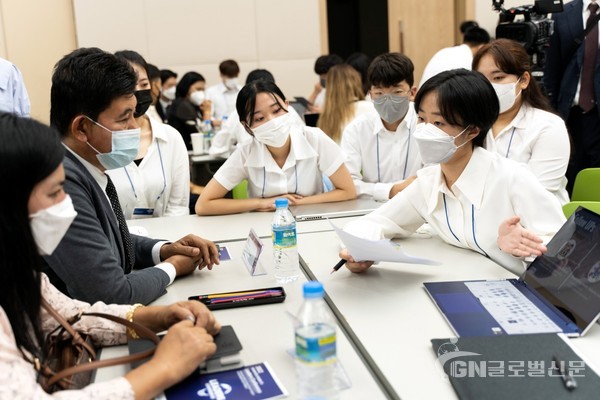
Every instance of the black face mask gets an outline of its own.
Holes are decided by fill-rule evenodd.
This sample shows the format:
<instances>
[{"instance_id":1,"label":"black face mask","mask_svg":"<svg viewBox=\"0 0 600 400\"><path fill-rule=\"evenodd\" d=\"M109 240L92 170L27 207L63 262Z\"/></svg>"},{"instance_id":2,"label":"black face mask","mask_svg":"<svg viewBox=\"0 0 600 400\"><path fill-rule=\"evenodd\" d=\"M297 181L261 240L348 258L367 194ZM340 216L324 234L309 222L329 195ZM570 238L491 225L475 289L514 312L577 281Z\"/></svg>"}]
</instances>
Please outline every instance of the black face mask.
<instances>
[{"instance_id":1,"label":"black face mask","mask_svg":"<svg viewBox=\"0 0 600 400\"><path fill-rule=\"evenodd\" d=\"M134 93L137 100L136 108L134 114L134 118L138 118L145 114L152 102L151 89L145 90L139 90Z\"/></svg>"}]
</instances>

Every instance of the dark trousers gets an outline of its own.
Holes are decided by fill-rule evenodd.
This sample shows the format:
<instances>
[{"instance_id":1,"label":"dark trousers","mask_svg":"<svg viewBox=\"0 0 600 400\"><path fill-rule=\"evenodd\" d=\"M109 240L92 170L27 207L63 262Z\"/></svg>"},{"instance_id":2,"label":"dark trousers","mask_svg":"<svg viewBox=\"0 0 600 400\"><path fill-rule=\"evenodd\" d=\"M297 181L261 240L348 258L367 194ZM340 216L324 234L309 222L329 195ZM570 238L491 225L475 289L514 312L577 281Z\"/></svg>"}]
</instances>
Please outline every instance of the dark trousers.
<instances>
[{"instance_id":1,"label":"dark trousers","mask_svg":"<svg viewBox=\"0 0 600 400\"><path fill-rule=\"evenodd\" d=\"M567 187L569 194L571 194L577 173L583 169L588 168L600 168L600 119L597 107L587 113L583 113L581 109L577 106L572 108L566 123L571 139L571 156L566 175L568 180Z\"/></svg>"}]
</instances>

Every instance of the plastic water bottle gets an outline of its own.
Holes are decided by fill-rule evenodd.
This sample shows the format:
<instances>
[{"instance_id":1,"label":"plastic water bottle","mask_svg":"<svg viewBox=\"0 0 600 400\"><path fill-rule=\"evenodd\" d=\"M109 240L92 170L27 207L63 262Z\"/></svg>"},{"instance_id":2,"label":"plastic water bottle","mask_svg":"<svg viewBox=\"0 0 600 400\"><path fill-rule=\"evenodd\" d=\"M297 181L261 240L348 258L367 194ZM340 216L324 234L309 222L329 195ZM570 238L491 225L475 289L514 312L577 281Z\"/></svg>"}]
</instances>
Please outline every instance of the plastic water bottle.
<instances>
[{"instance_id":1,"label":"plastic water bottle","mask_svg":"<svg viewBox=\"0 0 600 400\"><path fill-rule=\"evenodd\" d=\"M338 391L335 384L335 371L337 359L336 354L336 326L326 304L323 299L323 286L320 282L310 281L303 285L304 301L297 316L298 324L295 331L296 359L296 371L298 387L298 399L338 399Z\"/></svg>"},{"instance_id":2,"label":"plastic water bottle","mask_svg":"<svg viewBox=\"0 0 600 400\"><path fill-rule=\"evenodd\" d=\"M203 134L203 143L204 153L208 153L210 148L213 135L213 133L212 124L210 119L206 119L208 120L204 120L202 128Z\"/></svg>"},{"instance_id":3,"label":"plastic water bottle","mask_svg":"<svg viewBox=\"0 0 600 400\"><path fill-rule=\"evenodd\" d=\"M300 275L298 250L297 249L296 224L295 220L288 208L288 200L284 198L275 200L276 211L272 223L273 258L274 262L274 274L278 283L282 284L295 281Z\"/></svg>"}]
</instances>

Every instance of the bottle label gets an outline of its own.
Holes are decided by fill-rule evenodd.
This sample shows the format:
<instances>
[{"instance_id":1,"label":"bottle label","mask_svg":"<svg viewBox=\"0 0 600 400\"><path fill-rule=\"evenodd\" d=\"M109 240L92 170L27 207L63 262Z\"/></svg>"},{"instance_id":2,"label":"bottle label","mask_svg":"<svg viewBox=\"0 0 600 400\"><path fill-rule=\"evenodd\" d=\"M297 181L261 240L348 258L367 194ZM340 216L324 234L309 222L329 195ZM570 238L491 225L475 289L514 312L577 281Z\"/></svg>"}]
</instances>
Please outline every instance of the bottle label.
<instances>
[{"instance_id":1,"label":"bottle label","mask_svg":"<svg viewBox=\"0 0 600 400\"><path fill-rule=\"evenodd\" d=\"M287 226L288 227L273 227L272 235L272 239L274 247L283 248L289 248L297 246L297 241L295 225L291 227Z\"/></svg>"},{"instance_id":2,"label":"bottle label","mask_svg":"<svg viewBox=\"0 0 600 400\"><path fill-rule=\"evenodd\" d=\"M335 361L336 357L336 336L335 331L333 333L326 336L312 338L308 338L296 333L296 354L298 359L307 363L322 363L327 364Z\"/></svg>"}]
</instances>

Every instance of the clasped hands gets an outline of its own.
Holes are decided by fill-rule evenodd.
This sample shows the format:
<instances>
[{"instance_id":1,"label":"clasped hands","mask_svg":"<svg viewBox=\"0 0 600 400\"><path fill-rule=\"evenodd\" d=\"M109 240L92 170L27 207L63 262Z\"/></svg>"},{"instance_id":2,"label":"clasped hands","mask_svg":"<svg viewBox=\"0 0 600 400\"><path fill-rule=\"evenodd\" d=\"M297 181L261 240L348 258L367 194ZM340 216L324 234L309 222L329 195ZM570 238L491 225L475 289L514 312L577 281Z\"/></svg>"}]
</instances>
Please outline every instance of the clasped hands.
<instances>
[{"instance_id":1,"label":"clasped hands","mask_svg":"<svg viewBox=\"0 0 600 400\"><path fill-rule=\"evenodd\" d=\"M189 234L175 242L171 243L167 243L162 246L160 250L160 254L161 260L171 263L175 268L177 276L185 275L193 272L196 268L201 269L205 267L211 270L215 264L219 265L219 252L217 247L213 242L195 235Z\"/></svg>"}]
</instances>

